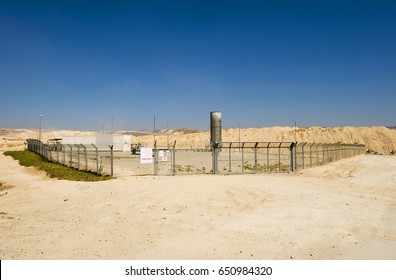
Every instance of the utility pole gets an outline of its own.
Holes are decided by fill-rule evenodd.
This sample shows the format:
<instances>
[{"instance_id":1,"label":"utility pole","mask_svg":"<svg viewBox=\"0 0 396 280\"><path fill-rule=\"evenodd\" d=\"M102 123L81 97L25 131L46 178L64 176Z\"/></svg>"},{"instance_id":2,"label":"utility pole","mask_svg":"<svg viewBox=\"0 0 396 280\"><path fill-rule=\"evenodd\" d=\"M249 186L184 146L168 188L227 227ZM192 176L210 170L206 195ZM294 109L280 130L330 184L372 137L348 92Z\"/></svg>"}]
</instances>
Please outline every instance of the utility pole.
<instances>
[{"instance_id":1,"label":"utility pole","mask_svg":"<svg viewBox=\"0 0 396 280\"><path fill-rule=\"evenodd\" d=\"M240 122L238 122L238 131L239 129L238 133L239 131L238 145L238 150L239 152L241 141L241 136L240 131L241 133L240 128Z\"/></svg>"},{"instance_id":2,"label":"utility pole","mask_svg":"<svg viewBox=\"0 0 396 280\"><path fill-rule=\"evenodd\" d=\"M169 148L169 127L167 123L167 148Z\"/></svg>"},{"instance_id":3,"label":"utility pole","mask_svg":"<svg viewBox=\"0 0 396 280\"><path fill-rule=\"evenodd\" d=\"M153 132L154 138L154 147L156 144L156 118L154 114L154 134Z\"/></svg>"}]
</instances>

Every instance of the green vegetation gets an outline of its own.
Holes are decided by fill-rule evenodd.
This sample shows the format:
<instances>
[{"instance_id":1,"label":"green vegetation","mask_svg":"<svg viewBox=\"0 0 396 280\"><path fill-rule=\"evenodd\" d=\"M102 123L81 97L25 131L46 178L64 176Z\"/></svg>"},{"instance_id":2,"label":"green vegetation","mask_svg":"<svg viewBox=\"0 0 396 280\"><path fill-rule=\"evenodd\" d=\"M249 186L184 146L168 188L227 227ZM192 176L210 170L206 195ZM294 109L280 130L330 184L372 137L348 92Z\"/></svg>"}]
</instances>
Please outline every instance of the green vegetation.
<instances>
[{"instance_id":1,"label":"green vegetation","mask_svg":"<svg viewBox=\"0 0 396 280\"><path fill-rule=\"evenodd\" d=\"M192 165L188 165L184 166L177 164L176 163L175 168L176 173L179 172L196 173L198 173L207 174L206 169L205 167L199 168L197 168Z\"/></svg>"},{"instance_id":2,"label":"green vegetation","mask_svg":"<svg viewBox=\"0 0 396 280\"><path fill-rule=\"evenodd\" d=\"M266 164L257 164L257 172L275 172L279 171L284 172L290 171L290 166L282 163L279 166L279 163L271 165L267 166ZM254 165L253 165L246 161L244 165L244 168L245 170L254 171Z\"/></svg>"},{"instance_id":3,"label":"green vegetation","mask_svg":"<svg viewBox=\"0 0 396 280\"><path fill-rule=\"evenodd\" d=\"M33 152L25 150L26 151L8 151L3 153L7 156L10 156L16 160L18 160L20 165L28 167L31 166L36 167L37 169L45 171L50 178L56 178L61 180L80 181L101 181L111 179L111 177L107 176L101 176L96 174L92 172L86 172L67 167L59 164L48 161L47 159Z\"/></svg>"}]
</instances>

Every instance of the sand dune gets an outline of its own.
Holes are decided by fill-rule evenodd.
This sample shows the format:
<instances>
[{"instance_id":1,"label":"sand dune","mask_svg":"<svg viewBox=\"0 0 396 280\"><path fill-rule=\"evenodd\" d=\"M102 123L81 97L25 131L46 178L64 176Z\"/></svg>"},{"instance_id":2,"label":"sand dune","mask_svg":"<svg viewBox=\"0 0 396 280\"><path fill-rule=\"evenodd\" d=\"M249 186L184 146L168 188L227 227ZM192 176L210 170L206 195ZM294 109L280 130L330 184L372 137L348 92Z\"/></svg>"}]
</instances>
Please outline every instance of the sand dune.
<instances>
[{"instance_id":1,"label":"sand dune","mask_svg":"<svg viewBox=\"0 0 396 280\"><path fill-rule=\"evenodd\" d=\"M302 128L298 128L296 132L296 138L298 142L325 143L334 143L341 142L350 144L357 143L366 145L367 151L380 154L387 154L396 153L396 130L386 128L387 127L347 127L325 128L318 127ZM251 142L264 141L281 141L285 142L294 141L295 137L294 127L271 127L269 128L256 128L240 129L241 141ZM170 143L177 141L177 147L182 148L203 148L209 144L210 135L209 132L203 132L201 133L186 134L180 133L166 135L157 135L156 137L158 146L167 146L168 137ZM229 129L223 130L222 135L223 141L239 141L239 129ZM147 135L136 138L139 141L147 145L153 145L153 135Z\"/></svg>"},{"instance_id":2,"label":"sand dune","mask_svg":"<svg viewBox=\"0 0 396 280\"><path fill-rule=\"evenodd\" d=\"M358 143L365 144L368 152L383 154L392 154L396 153L396 130L387 128L382 126L374 127L347 127L324 128L320 127L298 128L295 136L294 127L245 128L240 130L241 141L251 142L262 141L294 141L295 137L300 142L327 143L335 143L339 142L348 143ZM176 141L178 148L185 148L202 149L209 145L210 136L209 132L197 132L194 130L184 129L186 130L169 130L169 133L165 130L156 135L157 144L160 146L167 146L168 141L172 144ZM29 129L0 129L0 150L24 149L24 141L28 138L38 138L38 131ZM94 131L79 131L57 130L53 131L43 130L42 135L43 140L47 140L53 138L62 138L62 136L79 135L95 135ZM229 129L223 131L222 135L223 141L239 141L239 129ZM131 136L133 144L139 142L148 146L153 145L153 135L144 135L142 136ZM134 132L121 131L117 133L130 134Z\"/></svg>"}]
</instances>

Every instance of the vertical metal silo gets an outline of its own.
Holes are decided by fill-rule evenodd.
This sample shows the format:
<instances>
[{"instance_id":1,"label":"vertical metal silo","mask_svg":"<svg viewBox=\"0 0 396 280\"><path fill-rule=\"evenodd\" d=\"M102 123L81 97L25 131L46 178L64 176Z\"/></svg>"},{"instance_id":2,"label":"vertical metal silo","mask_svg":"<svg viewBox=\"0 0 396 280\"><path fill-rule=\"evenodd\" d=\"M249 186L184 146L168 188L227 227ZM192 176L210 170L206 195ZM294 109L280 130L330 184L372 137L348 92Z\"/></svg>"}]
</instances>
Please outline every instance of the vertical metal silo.
<instances>
[{"instance_id":1,"label":"vertical metal silo","mask_svg":"<svg viewBox=\"0 0 396 280\"><path fill-rule=\"evenodd\" d=\"M210 112L210 128L211 138L210 143L211 141L212 155L212 168L213 174L217 174L218 172L218 167L219 149L221 148L222 140L221 134L222 130L221 123L221 112L220 112L214 111L216 112Z\"/></svg>"},{"instance_id":2,"label":"vertical metal silo","mask_svg":"<svg viewBox=\"0 0 396 280\"><path fill-rule=\"evenodd\" d=\"M210 121L211 141L211 145L212 149L216 144L216 146L221 147L222 140L222 136L221 134L222 130L221 121L221 112L216 111L214 112L210 112Z\"/></svg>"}]
</instances>

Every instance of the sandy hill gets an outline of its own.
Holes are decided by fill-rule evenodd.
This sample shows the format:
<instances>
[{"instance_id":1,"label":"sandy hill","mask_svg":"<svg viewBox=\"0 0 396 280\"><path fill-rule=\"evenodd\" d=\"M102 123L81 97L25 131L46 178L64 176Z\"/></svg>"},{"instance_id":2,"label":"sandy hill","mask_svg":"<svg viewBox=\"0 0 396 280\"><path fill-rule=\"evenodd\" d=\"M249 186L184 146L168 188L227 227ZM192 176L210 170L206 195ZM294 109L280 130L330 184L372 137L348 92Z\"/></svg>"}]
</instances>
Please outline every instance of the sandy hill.
<instances>
[{"instance_id":1,"label":"sandy hill","mask_svg":"<svg viewBox=\"0 0 396 280\"><path fill-rule=\"evenodd\" d=\"M245 128L240 130L240 141L245 142L270 141L283 141L285 142L294 141L296 135L297 142L332 143L342 142L345 143L358 143L365 144L368 152L383 154L392 154L396 153L396 130L387 128L382 126L372 127L345 127L324 128L320 127L298 128L295 136L294 127ZM210 132L202 132L192 129L170 129L156 132L156 138L158 146L167 146L168 142L172 145L176 141L176 148L184 148L203 149L209 145L210 136ZM22 149L25 147L24 143L27 138L38 138L38 133L37 129L18 129L0 128L0 151ZM59 130L54 131L42 130L42 138L44 141L52 138L60 138L64 136L78 135L83 136L93 135L97 132L91 131L81 131ZM115 133L132 135L132 143L141 143L147 146L152 146L154 137L148 132L142 132L120 131ZM223 130L222 137L224 142L239 140L239 128Z\"/></svg>"},{"instance_id":2,"label":"sandy hill","mask_svg":"<svg viewBox=\"0 0 396 280\"><path fill-rule=\"evenodd\" d=\"M376 127L344 127L324 128L320 127L298 128L296 132L296 138L298 142L325 143L335 143L339 142L348 143L358 143L365 144L368 152L383 154L387 154L396 153L396 130L386 128L382 126ZM295 137L294 127L270 127L268 128L246 128L240 130L240 139L242 142L273 141L283 141L285 142L294 141ZM210 132L194 133L172 133L156 135L157 146L167 146L168 138L171 145L176 141L176 148L185 148L202 149L209 145L210 137ZM224 142L232 141L239 142L239 129L231 129L223 130L222 137ZM134 140L146 145L153 145L153 135L144 135Z\"/></svg>"}]
</instances>

